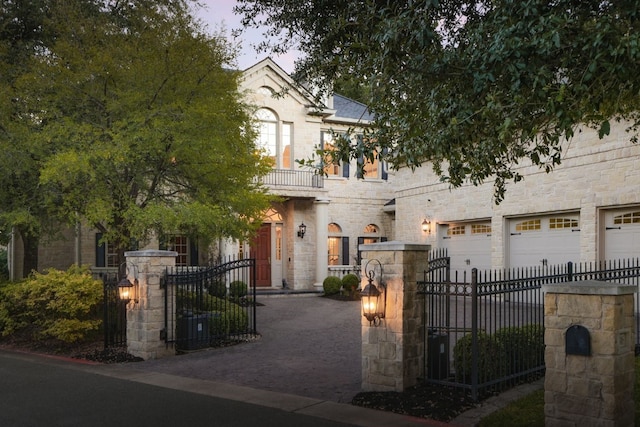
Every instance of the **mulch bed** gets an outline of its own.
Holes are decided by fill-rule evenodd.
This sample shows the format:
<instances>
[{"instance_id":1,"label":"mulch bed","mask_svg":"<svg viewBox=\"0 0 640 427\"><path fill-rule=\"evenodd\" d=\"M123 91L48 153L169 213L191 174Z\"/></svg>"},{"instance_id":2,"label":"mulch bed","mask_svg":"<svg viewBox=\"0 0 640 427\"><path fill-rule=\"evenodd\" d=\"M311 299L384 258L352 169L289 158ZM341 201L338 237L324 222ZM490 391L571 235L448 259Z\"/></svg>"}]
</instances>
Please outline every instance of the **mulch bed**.
<instances>
[{"instance_id":1,"label":"mulch bed","mask_svg":"<svg viewBox=\"0 0 640 427\"><path fill-rule=\"evenodd\" d=\"M477 406L477 402L473 402L466 392L454 388L431 384L420 384L401 392L362 392L356 395L352 401L353 405L435 420L448 422L467 410Z\"/></svg>"}]
</instances>

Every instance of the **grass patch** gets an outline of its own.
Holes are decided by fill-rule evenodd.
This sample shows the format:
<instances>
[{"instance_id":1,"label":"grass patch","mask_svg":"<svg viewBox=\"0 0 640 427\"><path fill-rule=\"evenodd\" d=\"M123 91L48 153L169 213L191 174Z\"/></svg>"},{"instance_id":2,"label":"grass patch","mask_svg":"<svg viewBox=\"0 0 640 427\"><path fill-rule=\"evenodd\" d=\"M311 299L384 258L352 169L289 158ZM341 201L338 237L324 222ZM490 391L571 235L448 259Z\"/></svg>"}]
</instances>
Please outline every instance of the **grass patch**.
<instances>
[{"instance_id":1,"label":"grass patch","mask_svg":"<svg viewBox=\"0 0 640 427\"><path fill-rule=\"evenodd\" d=\"M538 390L514 402L502 409L482 419L479 424L480 427L521 426L544 426L544 390ZM635 425L640 426L640 357L635 357L635 381L634 390L635 412Z\"/></svg>"}]
</instances>

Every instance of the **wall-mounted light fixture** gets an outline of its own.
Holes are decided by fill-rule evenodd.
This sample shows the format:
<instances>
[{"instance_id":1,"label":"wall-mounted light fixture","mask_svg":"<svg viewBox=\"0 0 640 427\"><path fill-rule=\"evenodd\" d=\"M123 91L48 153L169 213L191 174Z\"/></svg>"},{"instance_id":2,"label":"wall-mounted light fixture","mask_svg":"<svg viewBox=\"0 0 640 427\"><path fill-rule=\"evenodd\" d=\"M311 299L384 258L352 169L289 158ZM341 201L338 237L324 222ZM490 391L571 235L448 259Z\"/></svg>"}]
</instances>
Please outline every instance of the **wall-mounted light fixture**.
<instances>
[{"instance_id":1,"label":"wall-mounted light fixture","mask_svg":"<svg viewBox=\"0 0 640 427\"><path fill-rule=\"evenodd\" d=\"M426 217L422 222L421 226L424 233L430 234L431 230L431 224L430 222Z\"/></svg>"},{"instance_id":2,"label":"wall-mounted light fixture","mask_svg":"<svg viewBox=\"0 0 640 427\"><path fill-rule=\"evenodd\" d=\"M118 283L118 293L120 300L126 303L132 300L136 303L138 302L137 292L139 284L138 277L137 266L133 265L132 266L134 274L134 282L132 283L128 278L128 267L123 277Z\"/></svg>"},{"instance_id":3,"label":"wall-mounted light fixture","mask_svg":"<svg viewBox=\"0 0 640 427\"><path fill-rule=\"evenodd\" d=\"M378 326L383 318L385 318L386 306L386 286L382 280L382 265L378 260L374 259L368 261L365 267L365 274L368 280L368 283L360 293L361 299L363 316L369 321L370 325ZM375 275L375 266L369 267L370 262L375 262L379 268L379 287L375 285L374 281Z\"/></svg>"},{"instance_id":4,"label":"wall-mounted light fixture","mask_svg":"<svg viewBox=\"0 0 640 427\"><path fill-rule=\"evenodd\" d=\"M301 223L298 228L298 232L297 233L298 237L303 238L304 238L304 234L305 236L307 226L303 223Z\"/></svg>"}]
</instances>

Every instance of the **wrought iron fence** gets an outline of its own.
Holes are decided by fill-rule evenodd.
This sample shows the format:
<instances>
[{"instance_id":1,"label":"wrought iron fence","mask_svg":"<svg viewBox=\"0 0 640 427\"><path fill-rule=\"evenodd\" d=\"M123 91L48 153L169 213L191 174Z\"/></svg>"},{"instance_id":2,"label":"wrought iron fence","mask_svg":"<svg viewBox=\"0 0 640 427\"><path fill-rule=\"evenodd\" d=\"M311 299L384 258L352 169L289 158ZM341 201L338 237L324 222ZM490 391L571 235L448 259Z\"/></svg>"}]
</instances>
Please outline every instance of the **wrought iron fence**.
<instances>
[{"instance_id":1,"label":"wrought iron fence","mask_svg":"<svg viewBox=\"0 0 640 427\"><path fill-rule=\"evenodd\" d=\"M104 348L119 347L126 347L127 343L127 339L126 330L127 326L126 313L126 302L119 299L118 290L118 274L116 270L112 269L103 269L101 270L92 272L94 277L103 281L103 300L102 311L103 323L102 325L104 337Z\"/></svg>"},{"instance_id":2,"label":"wrought iron fence","mask_svg":"<svg viewBox=\"0 0 640 427\"><path fill-rule=\"evenodd\" d=\"M167 343L175 343L177 351L189 351L222 344L231 341L246 340L256 337L256 291L255 282L256 272L254 259L230 259L220 264L210 267L174 267L168 269L161 283L165 289L165 319L164 338Z\"/></svg>"},{"instance_id":3,"label":"wrought iron fence","mask_svg":"<svg viewBox=\"0 0 640 427\"><path fill-rule=\"evenodd\" d=\"M423 374L426 381L468 389L475 400L480 393L495 389L504 389L532 377L541 376L544 371L544 301L541 289L542 285L582 280L599 280L613 283L640 284L640 259L577 264L569 263L563 265L480 272L474 268L470 277L450 277L450 259L440 252L429 263L429 269L425 272L424 280L418 283L418 293L424 295L423 322L425 347ZM640 307L636 296L636 324L640 327L639 319ZM640 334L635 340L640 346Z\"/></svg>"}]
</instances>

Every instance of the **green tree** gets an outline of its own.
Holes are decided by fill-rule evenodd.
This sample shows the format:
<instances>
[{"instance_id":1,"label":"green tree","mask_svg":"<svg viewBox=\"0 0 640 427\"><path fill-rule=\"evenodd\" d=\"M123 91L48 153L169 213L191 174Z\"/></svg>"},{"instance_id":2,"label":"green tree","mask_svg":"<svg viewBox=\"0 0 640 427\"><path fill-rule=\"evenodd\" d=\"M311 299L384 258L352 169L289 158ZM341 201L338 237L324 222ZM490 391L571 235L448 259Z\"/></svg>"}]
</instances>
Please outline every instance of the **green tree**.
<instances>
[{"instance_id":1,"label":"green tree","mask_svg":"<svg viewBox=\"0 0 640 427\"><path fill-rule=\"evenodd\" d=\"M51 218L62 219L72 224L81 219L104 233L104 238L122 252L130 247L132 241L144 242L154 233L179 232L203 238L244 237L254 230L253 220L268 206L270 197L256 179L271 169L255 147L249 106L244 103L239 87L239 73L227 69L236 54L221 35L207 36L190 13L189 1L160 1L140 0L131 2L73 0L65 2L45 1L47 13L42 25L53 36L41 49L36 49L12 84L17 113L7 121L28 131L15 137L16 142L26 142L41 155L34 164L36 181L31 183ZM18 149L18 154L32 156L32 152Z\"/></svg>"},{"instance_id":2,"label":"green tree","mask_svg":"<svg viewBox=\"0 0 640 427\"><path fill-rule=\"evenodd\" d=\"M244 25L265 25L275 51L285 51L295 44L307 55L299 64L298 75L328 89L333 78L349 70L369 86L367 103L376 117L376 130L356 146L345 143L340 146L342 160L384 153L393 166L415 168L428 161L444 182L456 187L467 181L476 184L493 179L497 204L503 199L506 182L522 179L514 167L525 159L549 172L561 161L563 143L573 135L579 125L585 124L598 130L600 138L609 133L611 121L624 121L628 126L630 140L637 140L640 74L636 70L640 59L639 2L590 0L403 1L369 0L338 2L327 0L299 1L240 0L235 12L243 14Z\"/></svg>"},{"instance_id":3,"label":"green tree","mask_svg":"<svg viewBox=\"0 0 640 427\"><path fill-rule=\"evenodd\" d=\"M46 155L47 147L38 145L29 137L31 124L25 117L26 112L22 109L16 89L15 83L27 70L31 57L45 48L48 42L52 40L52 34L48 33L43 24L46 17L46 8L43 0L32 0L14 1L8 0L0 3L0 150L2 154L0 160L0 244L6 244L12 232L17 232L22 238L24 249L23 271L28 272L36 268L38 260L38 246L41 236L53 234L54 230L52 218L45 206L43 193L39 187L39 163Z\"/></svg>"}]
</instances>

